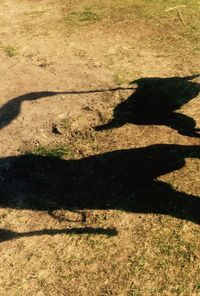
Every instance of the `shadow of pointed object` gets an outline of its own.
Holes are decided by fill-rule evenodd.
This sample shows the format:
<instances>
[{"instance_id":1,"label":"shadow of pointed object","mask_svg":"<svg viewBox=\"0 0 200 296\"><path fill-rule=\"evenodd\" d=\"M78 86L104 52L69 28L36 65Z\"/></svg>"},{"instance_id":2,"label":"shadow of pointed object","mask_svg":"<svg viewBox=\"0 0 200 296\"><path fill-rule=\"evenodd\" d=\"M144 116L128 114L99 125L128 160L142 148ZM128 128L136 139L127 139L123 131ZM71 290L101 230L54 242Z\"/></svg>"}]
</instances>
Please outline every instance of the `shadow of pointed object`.
<instances>
[{"instance_id":1,"label":"shadow of pointed object","mask_svg":"<svg viewBox=\"0 0 200 296\"><path fill-rule=\"evenodd\" d=\"M12 122L20 113L20 110L23 102L28 101L34 101L47 97L52 97L58 95L73 95L90 94L97 93L114 92L120 90L126 90L133 89L135 88L130 86L128 87L120 87L106 88L100 89L78 90L74 90L55 92L50 91L46 91L27 93L17 97L11 99L3 105L0 109L0 129L4 128L6 126Z\"/></svg>"},{"instance_id":2,"label":"shadow of pointed object","mask_svg":"<svg viewBox=\"0 0 200 296\"><path fill-rule=\"evenodd\" d=\"M107 229L102 228L82 227L84 228L80 228L60 229L45 229L37 231L25 232L20 233L5 229L0 229L0 243L8 240L17 239L23 237L41 236L45 235L49 235L51 236L61 234L80 235L88 234L95 235L100 235L113 236L117 235L117 230L114 228L105 228Z\"/></svg>"}]
</instances>

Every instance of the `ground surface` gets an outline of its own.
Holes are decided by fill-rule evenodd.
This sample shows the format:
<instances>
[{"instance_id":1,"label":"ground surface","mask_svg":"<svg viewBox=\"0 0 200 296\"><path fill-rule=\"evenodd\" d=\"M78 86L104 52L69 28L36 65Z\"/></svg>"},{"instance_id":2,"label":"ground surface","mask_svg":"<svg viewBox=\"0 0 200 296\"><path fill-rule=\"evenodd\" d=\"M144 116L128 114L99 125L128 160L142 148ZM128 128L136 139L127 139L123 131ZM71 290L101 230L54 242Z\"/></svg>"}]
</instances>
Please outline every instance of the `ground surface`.
<instances>
[{"instance_id":1,"label":"ground surface","mask_svg":"<svg viewBox=\"0 0 200 296\"><path fill-rule=\"evenodd\" d=\"M200 108L199 83L200 61L199 57L200 43L199 1L149 1L145 0L103 1L1 0L0 9L0 156L1 183L0 234L0 295L200 295L200 227L200 165L199 112ZM183 5L177 10L165 10L177 5Z\"/></svg>"}]
</instances>

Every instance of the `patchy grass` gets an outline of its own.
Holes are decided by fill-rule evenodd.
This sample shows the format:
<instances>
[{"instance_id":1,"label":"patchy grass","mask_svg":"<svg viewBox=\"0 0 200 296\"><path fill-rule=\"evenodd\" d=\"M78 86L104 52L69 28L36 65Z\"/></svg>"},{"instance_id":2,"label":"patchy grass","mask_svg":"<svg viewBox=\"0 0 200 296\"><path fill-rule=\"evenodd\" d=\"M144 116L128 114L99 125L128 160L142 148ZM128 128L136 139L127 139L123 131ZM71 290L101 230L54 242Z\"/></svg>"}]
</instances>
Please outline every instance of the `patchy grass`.
<instances>
[{"instance_id":1,"label":"patchy grass","mask_svg":"<svg viewBox=\"0 0 200 296\"><path fill-rule=\"evenodd\" d=\"M89 6L85 8L85 4L76 4L77 7L77 11L72 11L67 15L65 16L65 20L72 24L91 24L101 20L100 25L102 30L106 29L113 26L119 26L121 30L121 24L123 23L125 27L129 26L129 29L134 28L136 22L145 21L150 27L154 27L155 31L154 41L160 42L160 41L157 35L160 26L163 26L163 30L165 30L165 36L166 40L173 42L176 47L185 40L185 45L196 50L200 49L196 42L199 42L199 38L200 24L199 20L200 6L197 0L192 0L188 1L184 0L177 1L169 0L170 1L156 0L133 0L118 1L111 0L107 1L103 0L104 1L87 1ZM180 5L180 8L174 9L167 11L167 9L172 8Z\"/></svg>"},{"instance_id":2,"label":"patchy grass","mask_svg":"<svg viewBox=\"0 0 200 296\"><path fill-rule=\"evenodd\" d=\"M28 154L39 156L55 157L57 158L68 159L72 157L73 155L73 154L72 150L64 145L58 145L54 147L46 147L40 146L36 148L31 151L25 152Z\"/></svg>"},{"instance_id":3,"label":"patchy grass","mask_svg":"<svg viewBox=\"0 0 200 296\"><path fill-rule=\"evenodd\" d=\"M126 82L124 78L121 74L116 73L113 77L113 80L114 84L119 86L125 83Z\"/></svg>"},{"instance_id":4,"label":"patchy grass","mask_svg":"<svg viewBox=\"0 0 200 296\"><path fill-rule=\"evenodd\" d=\"M83 10L79 11L74 11L69 13L65 18L66 21L71 23L72 24L77 24L81 25L81 23L88 24L94 23L100 20L100 14L99 16L96 12L95 13L91 7L85 7Z\"/></svg>"},{"instance_id":5,"label":"patchy grass","mask_svg":"<svg viewBox=\"0 0 200 296\"><path fill-rule=\"evenodd\" d=\"M48 211L36 211L38 203L45 206L46 200L51 210L55 205L49 201L47 196L55 193L55 198L71 198L70 190L55 191L54 186L70 188L72 180L73 166L71 172L67 175L68 160L74 157L78 159L97 154L126 149L131 149L159 143L180 143L186 145L198 144L198 140L179 135L168 127L152 126L139 126L127 123L122 127L101 132L90 131L89 127L107 122L111 119L115 106L129 97L132 93L119 92L100 96L83 94L85 109L80 116L73 112L72 120L64 119L55 125L56 135L48 129L48 137L44 140L46 144L26 152L37 157L23 162L24 167L20 169L24 182L19 184L20 177L7 179L3 173L0 179L0 185L14 186L10 208L0 208L0 228L22 235L15 239L2 241L0 248L1 271L0 276L0 295L42 295L89 295L93 296L102 295L145 296L166 295L195 296L200 295L200 230L199 225L192 223L189 217L184 220L155 213L142 214L117 210L108 203L103 210L84 209L87 218L85 223L81 222L80 215L75 209L67 210L60 208L57 212L64 218L59 220L49 215ZM57 1L43 0L48 6L48 14L45 7L37 8L34 0L15 1L16 5L7 0L3 0L11 6L5 6L2 34L2 44L13 44L17 47L1 47L2 51L12 58L17 54L16 48L23 48L29 55L27 69L23 59L16 62L20 64L19 72L14 72L14 79L7 79L2 99L29 91L40 91L46 88L92 89L99 85L106 85L108 76L111 84L121 85L130 78L184 75L192 74L195 62L193 52L199 51L199 5L197 0L111 0ZM46 108L42 105L42 112L38 112L41 100L36 102L26 102L21 109L20 120L6 129L6 139L15 141L14 137L20 136L23 122L22 140L26 143L36 136L38 126L45 128L49 118L45 118ZM195 195L199 194L199 160L195 159L187 162L184 168L163 176L161 180L171 185L171 189ZM77 170L77 184L90 172L92 188L95 175L88 165L84 170ZM22 113L29 108L38 115L37 120L29 126L31 119ZM107 236L94 232L98 229L116 229L119 234ZM58 113L51 104L49 109L55 116L66 112L63 101L58 100L56 104L63 106ZM28 198L33 206L32 196L24 193L35 191L35 210L28 209ZM198 114L198 99L196 105L196 112L191 105L184 111L192 116ZM57 166L42 167L42 162L46 163L47 157L52 157ZM178 14L177 10L165 11L168 7L188 4L179 9L185 25ZM77 193L75 185L72 197L83 200L85 194L84 190ZM100 60L101 67L88 68L89 61ZM70 104L82 104L81 98L71 97ZM0 168L8 172L11 156ZM50 75L46 60L54 67L55 76ZM4 141L2 151L10 150L9 142ZM34 179L38 180L30 189L26 187L29 181ZM62 171L60 184L55 169ZM49 145L55 140L66 144ZM180 212L178 206L173 206L171 211ZM119 185L113 182L112 194ZM11 21L4 16L11 15L10 10L14 16ZM60 161L55 158L65 159L62 170ZM10 198L3 193L1 202ZM94 230L89 233L83 231L88 227ZM103 172L99 171L99 179L104 178ZM39 64L43 71L35 72ZM123 158L116 166L123 166ZM157 193L162 200L163 191ZM180 69L175 64L176 59L179 63ZM16 60L6 59L14 64ZM7 35L3 32L7 25ZM34 54L39 62L34 62ZM16 32L15 41L11 40ZM36 53L30 53L35 47ZM19 194L16 198L16 187ZM95 197L91 194L90 201ZM123 199L126 193L124 187ZM84 230L79 234L79 228ZM41 113L43 121L39 119Z\"/></svg>"}]
</instances>

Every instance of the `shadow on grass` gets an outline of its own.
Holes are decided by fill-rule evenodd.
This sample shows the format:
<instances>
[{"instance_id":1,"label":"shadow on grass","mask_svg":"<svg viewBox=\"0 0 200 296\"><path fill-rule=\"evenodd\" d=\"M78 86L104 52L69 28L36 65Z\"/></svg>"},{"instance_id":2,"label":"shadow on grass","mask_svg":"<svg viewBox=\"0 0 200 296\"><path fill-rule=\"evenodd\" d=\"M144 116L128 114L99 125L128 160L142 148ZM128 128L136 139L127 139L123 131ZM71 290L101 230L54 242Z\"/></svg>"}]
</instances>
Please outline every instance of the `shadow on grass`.
<instances>
[{"instance_id":1,"label":"shadow on grass","mask_svg":"<svg viewBox=\"0 0 200 296\"><path fill-rule=\"evenodd\" d=\"M116 229L112 228L106 228L108 229L100 228L85 227L84 228L80 228L60 229L45 229L37 231L25 232L20 233L18 232L11 231L7 229L0 229L0 243L8 240L17 239L23 237L30 237L35 236L48 235L52 236L53 235L64 234L79 235L88 234L99 235L103 235L112 236L117 235L117 233Z\"/></svg>"},{"instance_id":2,"label":"shadow on grass","mask_svg":"<svg viewBox=\"0 0 200 296\"><path fill-rule=\"evenodd\" d=\"M176 191L168 184L157 180L158 177L180 169L185 166L185 157L200 158L200 146L190 146L159 144L135 149L121 150L93 156L78 160L64 160L53 157L45 157L33 155L27 155L5 158L0 160L1 176L1 197L0 206L18 209L29 209L37 211L48 211L51 213L56 210L61 209L73 210L106 209L118 209L130 212L141 213L151 213L162 214L188 220L196 223L200 223L200 197Z\"/></svg>"},{"instance_id":3,"label":"shadow on grass","mask_svg":"<svg viewBox=\"0 0 200 296\"><path fill-rule=\"evenodd\" d=\"M196 82L192 82L191 80L200 76L199 74L187 77L153 78L141 78L132 82L133 83L137 83L138 86L135 92L126 100L115 107L113 114L113 119L108 123L104 125L95 127L97 131L120 127L126 123L130 123L140 125L164 125L172 128L178 131L179 134L195 137L200 137L200 129L195 129L196 123L194 119L186 115L180 113L176 113L182 106L194 98L198 96L200 89L200 84Z\"/></svg>"}]
</instances>

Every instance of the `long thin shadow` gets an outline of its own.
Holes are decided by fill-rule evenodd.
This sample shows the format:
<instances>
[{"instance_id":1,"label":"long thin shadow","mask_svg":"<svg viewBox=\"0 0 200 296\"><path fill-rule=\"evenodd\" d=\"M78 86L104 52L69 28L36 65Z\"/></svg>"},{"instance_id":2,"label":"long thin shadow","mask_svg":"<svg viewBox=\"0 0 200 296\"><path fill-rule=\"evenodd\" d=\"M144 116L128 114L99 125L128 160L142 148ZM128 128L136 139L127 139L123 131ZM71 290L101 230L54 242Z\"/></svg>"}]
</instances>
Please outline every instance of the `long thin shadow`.
<instances>
[{"instance_id":1,"label":"long thin shadow","mask_svg":"<svg viewBox=\"0 0 200 296\"><path fill-rule=\"evenodd\" d=\"M96 129L97 131L120 127L127 123L130 123L138 125L164 125L176 130L180 134L195 137L200 137L200 129L194 127L197 125L194 119L177 111L185 104L196 97L197 97L200 91L200 84L191 80L200 76L200 74L186 77L155 78L143 78L133 81L133 83L137 83L138 86L135 92L126 100L116 106L113 112L113 119L105 125L97 126Z\"/></svg>"},{"instance_id":2,"label":"long thin shadow","mask_svg":"<svg viewBox=\"0 0 200 296\"><path fill-rule=\"evenodd\" d=\"M19 233L21 232L16 232L6 229L0 229L0 243L8 240L17 239L23 237L41 236L45 235L49 235L51 236L61 234L66 234L81 235L85 234L100 235L113 236L117 235L117 232L115 228L108 228L106 229L102 228L82 227L84 228L80 228L60 229L45 229L37 231L25 232Z\"/></svg>"},{"instance_id":3,"label":"long thin shadow","mask_svg":"<svg viewBox=\"0 0 200 296\"><path fill-rule=\"evenodd\" d=\"M24 101L32 101L47 97L51 97L57 95L65 94L67 95L88 94L98 93L113 92L120 90L125 90L134 89L134 87L117 87L113 88L88 90L84 90L76 91L75 90L60 92L54 92L48 91L38 92L28 93L14 98L10 100L0 108L0 129L4 128L6 126L10 123L20 114L20 110L21 106Z\"/></svg>"},{"instance_id":4,"label":"long thin shadow","mask_svg":"<svg viewBox=\"0 0 200 296\"><path fill-rule=\"evenodd\" d=\"M180 169L185 166L185 158L200 158L200 146L192 146L159 144L140 148L116 151L93 156L78 160L63 160L56 158L31 155L27 155L5 158L0 160L0 173L1 177L0 184L1 207L7 207L19 209L29 209L37 211L46 211L53 212L59 209L75 210L104 209L118 209L130 212L141 213L154 213L172 216L177 218L184 219L197 223L200 223L200 197L176 191L169 184L157 180L158 177Z\"/></svg>"}]
</instances>

